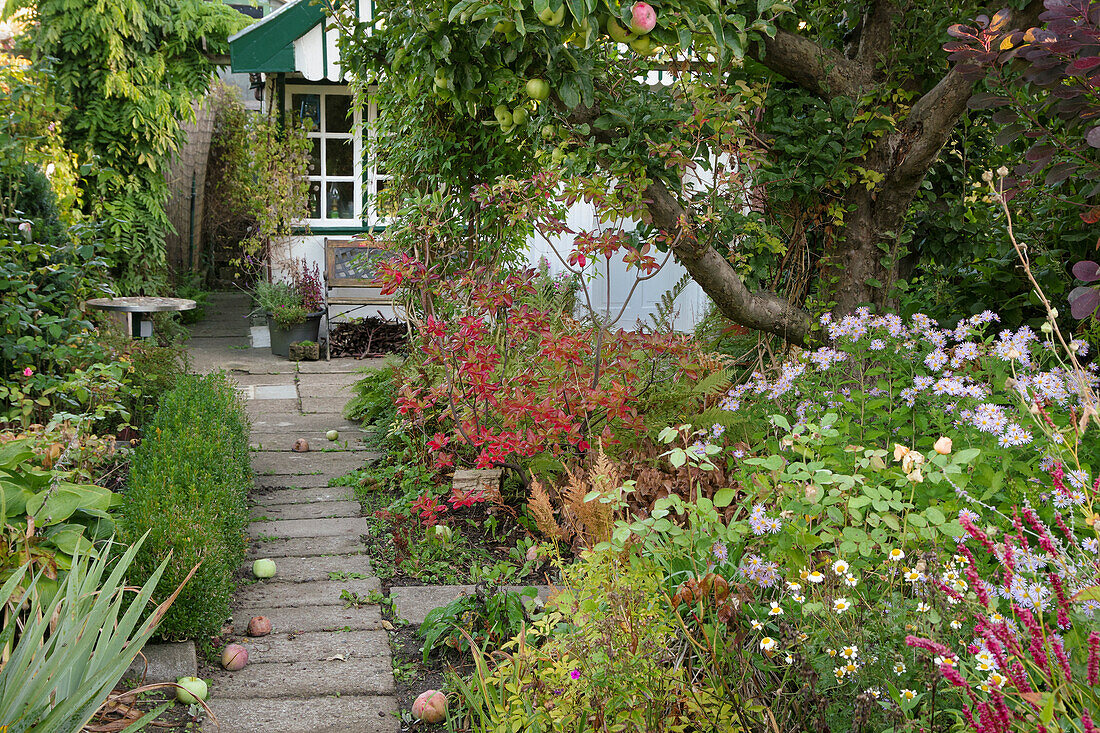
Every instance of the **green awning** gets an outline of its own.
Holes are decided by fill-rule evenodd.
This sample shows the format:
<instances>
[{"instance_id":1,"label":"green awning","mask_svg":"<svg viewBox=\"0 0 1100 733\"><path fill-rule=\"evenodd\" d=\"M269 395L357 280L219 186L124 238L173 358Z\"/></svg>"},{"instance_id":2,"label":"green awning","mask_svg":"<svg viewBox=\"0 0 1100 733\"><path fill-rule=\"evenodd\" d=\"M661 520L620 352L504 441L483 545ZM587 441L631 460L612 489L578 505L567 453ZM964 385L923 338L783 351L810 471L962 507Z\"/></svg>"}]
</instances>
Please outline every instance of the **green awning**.
<instances>
[{"instance_id":1,"label":"green awning","mask_svg":"<svg viewBox=\"0 0 1100 733\"><path fill-rule=\"evenodd\" d=\"M231 67L233 72L289 73L299 70L295 59L295 42L325 20L325 12L321 4L313 4L310 0L294 0L229 38Z\"/></svg>"}]
</instances>

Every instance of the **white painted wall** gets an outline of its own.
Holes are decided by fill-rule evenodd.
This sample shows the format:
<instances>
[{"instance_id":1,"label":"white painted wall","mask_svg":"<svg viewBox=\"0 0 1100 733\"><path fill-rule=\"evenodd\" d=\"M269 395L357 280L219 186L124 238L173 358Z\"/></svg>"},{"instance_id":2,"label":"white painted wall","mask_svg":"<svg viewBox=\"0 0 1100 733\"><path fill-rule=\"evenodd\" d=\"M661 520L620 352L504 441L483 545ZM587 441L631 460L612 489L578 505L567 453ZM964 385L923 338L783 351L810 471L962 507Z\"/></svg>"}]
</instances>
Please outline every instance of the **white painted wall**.
<instances>
[{"instance_id":1,"label":"white painted wall","mask_svg":"<svg viewBox=\"0 0 1100 733\"><path fill-rule=\"evenodd\" d=\"M671 291L677 282L688 273L671 257L654 277L639 283L627 303L627 297L635 281L635 270L628 268L620 256L609 263L603 260L589 265L586 278L594 309L602 315L609 312L612 318L622 309L624 314L615 326L630 330L640 322L652 327L650 315L658 313L658 306L664 294ZM676 316L672 325L679 331L691 331L706 313L710 301L698 284L691 280L676 300ZM535 266L544 256L549 263L551 273L556 274L567 271L561 258L567 259L572 248L573 236L564 234L552 238L551 244L537 234L530 242L529 262ZM596 228L597 221L594 207L584 202L577 202L568 213L566 224L573 231L589 231ZM656 253L658 263L666 261L664 253ZM629 231L633 228L628 222L624 228Z\"/></svg>"},{"instance_id":2,"label":"white painted wall","mask_svg":"<svg viewBox=\"0 0 1100 733\"><path fill-rule=\"evenodd\" d=\"M586 277L593 306L601 315L610 312L613 317L622 309L624 313L615 327L631 330L640 323L651 326L650 314L656 314L663 295L672 290L676 283L686 275L686 270L671 258L655 276L639 284L627 303L627 297L635 280L634 274L619 257L609 264L605 261L589 264ZM324 234L295 236L277 259L285 265L273 267L275 277L286 276L285 263L292 259L304 258L309 267L316 265L323 275L325 269ZM691 280L676 300L676 315L672 324L679 331L691 331L706 313L710 301L698 284ZM553 238L553 248L539 236L531 238L528 261L534 267L544 256L549 263L551 273L556 274L566 271L555 250L566 259L572 248L572 235L560 235ZM568 227L575 231L591 229L596 225L595 212L590 205L580 202L570 210L567 220ZM393 307L367 306L354 311L351 315L361 317L371 315L394 319L396 313ZM335 318L350 309L335 306L332 311ZM350 295L364 295L363 290L334 292ZM658 262L664 261L664 255L658 252ZM341 234L340 239L350 238Z\"/></svg>"}]
</instances>

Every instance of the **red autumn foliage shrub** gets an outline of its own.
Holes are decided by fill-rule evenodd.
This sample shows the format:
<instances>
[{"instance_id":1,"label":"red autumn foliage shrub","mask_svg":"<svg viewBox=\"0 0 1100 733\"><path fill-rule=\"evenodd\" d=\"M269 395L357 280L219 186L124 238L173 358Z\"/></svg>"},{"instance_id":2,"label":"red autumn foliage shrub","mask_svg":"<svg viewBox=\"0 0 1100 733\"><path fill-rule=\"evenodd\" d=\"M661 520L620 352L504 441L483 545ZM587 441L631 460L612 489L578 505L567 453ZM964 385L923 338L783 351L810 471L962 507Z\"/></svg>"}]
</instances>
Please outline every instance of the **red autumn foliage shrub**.
<instances>
[{"instance_id":1,"label":"red autumn foliage shrub","mask_svg":"<svg viewBox=\"0 0 1100 733\"><path fill-rule=\"evenodd\" d=\"M508 467L522 472L521 460L546 452L555 455L584 454L597 438L611 445L627 434L644 432L646 426L637 404L646 392L670 380L695 379L704 369L698 364L701 355L689 337L677 334L608 330L573 317L535 286L533 270L502 274L484 268L457 273L449 278L438 277L438 270L407 257L388 263L378 277L388 295L407 287L423 314L411 352L419 357L419 363L407 372L397 396L398 411L423 430L438 467L467 461L479 468Z\"/></svg>"}]
</instances>

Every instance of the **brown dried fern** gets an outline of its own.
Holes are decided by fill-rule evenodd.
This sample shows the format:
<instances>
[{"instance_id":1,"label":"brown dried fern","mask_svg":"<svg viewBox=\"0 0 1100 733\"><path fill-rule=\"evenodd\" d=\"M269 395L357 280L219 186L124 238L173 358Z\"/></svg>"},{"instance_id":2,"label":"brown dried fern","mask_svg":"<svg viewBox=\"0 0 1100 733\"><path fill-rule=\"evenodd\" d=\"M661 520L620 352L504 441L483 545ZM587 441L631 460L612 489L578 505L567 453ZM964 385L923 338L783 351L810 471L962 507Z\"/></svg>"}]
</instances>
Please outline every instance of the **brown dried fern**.
<instances>
[{"instance_id":1,"label":"brown dried fern","mask_svg":"<svg viewBox=\"0 0 1100 733\"><path fill-rule=\"evenodd\" d=\"M570 528L560 526L554 515L554 510L548 492L538 479L533 479L531 483L530 497L528 503L528 509L531 515L535 519L536 525L541 532L551 539L557 541L566 541L570 539L573 533Z\"/></svg>"}]
</instances>

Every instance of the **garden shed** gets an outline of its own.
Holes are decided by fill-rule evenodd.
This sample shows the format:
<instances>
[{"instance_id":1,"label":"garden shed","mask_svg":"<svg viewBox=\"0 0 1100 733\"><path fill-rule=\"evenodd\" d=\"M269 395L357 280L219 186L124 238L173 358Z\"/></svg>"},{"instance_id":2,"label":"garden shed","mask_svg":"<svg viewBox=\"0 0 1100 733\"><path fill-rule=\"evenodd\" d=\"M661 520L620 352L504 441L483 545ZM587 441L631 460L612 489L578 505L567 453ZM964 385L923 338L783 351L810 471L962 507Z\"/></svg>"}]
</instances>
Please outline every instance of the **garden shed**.
<instances>
[{"instance_id":1,"label":"garden shed","mask_svg":"<svg viewBox=\"0 0 1100 733\"><path fill-rule=\"evenodd\" d=\"M273 2L271 12L229 39L232 72L260 74L263 81L263 108L271 113L292 114L313 120L313 149L310 171L311 218L303 222L285 251L287 258L301 258L325 271L325 240L349 240L360 234L384 232L388 221L372 204L389 179L382 164L369 156L363 135L371 135L378 100L364 110L356 109L340 60L338 32L321 5L307 0L293 0L284 4ZM664 293L679 289L675 327L688 331L703 317L708 301L705 295L680 266L671 260L658 275L638 285L619 325L628 328L655 313ZM612 264L611 273L593 273L602 283L593 289L597 307L617 314L634 283L622 262ZM533 265L545 256L554 273L565 269L547 243L531 239L529 257ZM568 224L577 229L593 226L595 217L591 208L580 203L569 213ZM371 19L374 0L359 0L356 10L362 22ZM553 244L564 257L571 248L567 234ZM368 310L392 316L392 309L373 306ZM610 279L610 289L602 280Z\"/></svg>"}]
</instances>

